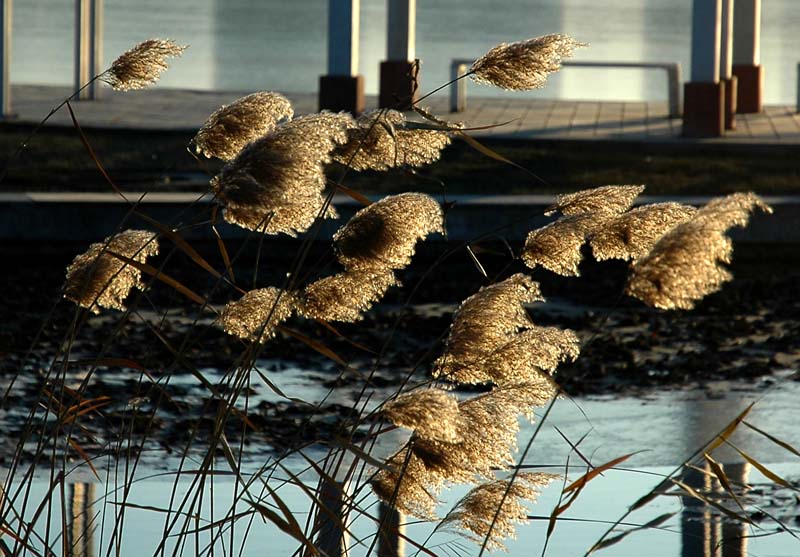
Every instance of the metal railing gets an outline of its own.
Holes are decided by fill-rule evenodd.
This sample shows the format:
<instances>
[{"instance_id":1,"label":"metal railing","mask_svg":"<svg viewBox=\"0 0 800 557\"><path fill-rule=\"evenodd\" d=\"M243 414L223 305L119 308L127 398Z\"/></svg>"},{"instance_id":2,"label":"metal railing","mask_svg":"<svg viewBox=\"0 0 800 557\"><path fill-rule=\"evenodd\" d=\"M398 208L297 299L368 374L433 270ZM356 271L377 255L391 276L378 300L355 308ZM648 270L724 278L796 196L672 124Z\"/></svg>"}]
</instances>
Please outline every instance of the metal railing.
<instances>
[{"instance_id":1,"label":"metal railing","mask_svg":"<svg viewBox=\"0 0 800 557\"><path fill-rule=\"evenodd\" d=\"M682 115L681 102L681 67L679 63L612 62L598 61L564 61L561 66L567 67L612 68L659 70L665 71L667 76L667 86L669 110L669 116L676 119ZM472 65L473 59L454 59L451 64L451 78L453 82L450 87L450 112L460 112L466 110L467 84L467 79L458 79L468 72L468 68Z\"/></svg>"}]
</instances>

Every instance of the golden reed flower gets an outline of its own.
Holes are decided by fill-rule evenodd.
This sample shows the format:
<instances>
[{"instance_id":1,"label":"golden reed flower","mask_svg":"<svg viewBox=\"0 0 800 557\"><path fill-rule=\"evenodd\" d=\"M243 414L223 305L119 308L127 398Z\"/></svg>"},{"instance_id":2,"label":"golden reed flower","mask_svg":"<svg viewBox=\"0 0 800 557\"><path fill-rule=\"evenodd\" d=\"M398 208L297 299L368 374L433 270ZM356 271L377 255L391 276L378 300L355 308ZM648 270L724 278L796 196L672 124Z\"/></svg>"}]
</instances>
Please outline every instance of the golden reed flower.
<instances>
[{"instance_id":1,"label":"golden reed flower","mask_svg":"<svg viewBox=\"0 0 800 557\"><path fill-rule=\"evenodd\" d=\"M167 57L179 57L189 46L179 45L168 39L149 39L135 46L118 57L105 72L100 75L99 79L109 84L113 89L123 91L143 89L155 83L163 72L168 68Z\"/></svg>"},{"instance_id":2,"label":"golden reed flower","mask_svg":"<svg viewBox=\"0 0 800 557\"><path fill-rule=\"evenodd\" d=\"M583 213L599 213L615 215L623 212L629 209L635 200L646 188L642 185L608 185L557 196L556 204L544 214L549 215L559 210L563 215L575 215Z\"/></svg>"},{"instance_id":3,"label":"golden reed flower","mask_svg":"<svg viewBox=\"0 0 800 557\"><path fill-rule=\"evenodd\" d=\"M370 309L375 302L379 301L390 287L400 284L391 269L367 269L347 271L317 280L305 288L299 299L298 312L306 318L329 321L354 322L361 320L364 312Z\"/></svg>"},{"instance_id":4,"label":"golden reed flower","mask_svg":"<svg viewBox=\"0 0 800 557\"><path fill-rule=\"evenodd\" d=\"M721 285L733 277L722 264L731 262L733 248L732 241L725 234L730 227L746 225L752 212L756 209L771 213L771 208L755 195L751 193L740 193L713 200L703 207L689 220L675 227L658 241L649 253L633 264L626 292L651 306L663 309L692 309L697 301L719 289Z\"/></svg>"},{"instance_id":5,"label":"golden reed flower","mask_svg":"<svg viewBox=\"0 0 800 557\"><path fill-rule=\"evenodd\" d=\"M127 264L109 253L113 252L141 263L145 262L147 257L156 255L159 251L155 233L139 230L127 230L98 243L92 244L86 252L77 256L67 268L64 289L64 297L81 306L89 309L96 314L100 314L100 307L117 309L121 311L125 310L124 300L129 294L132 288L143 290L144 286L140 280L142 274L138 269Z\"/></svg>"},{"instance_id":6,"label":"golden reed flower","mask_svg":"<svg viewBox=\"0 0 800 557\"><path fill-rule=\"evenodd\" d=\"M694 207L672 202L667 202L642 206L626 212L604 223L603 227L592 235L589 242L595 259L599 261L610 259L635 260L647 254L661 237L674 227L690 219L698 211Z\"/></svg>"},{"instance_id":7,"label":"golden reed flower","mask_svg":"<svg viewBox=\"0 0 800 557\"><path fill-rule=\"evenodd\" d=\"M478 82L487 83L507 90L525 90L541 88L545 85L549 74L560 70L563 58L571 57L575 48L586 46L586 44L577 42L569 36L560 34L550 34L543 36L509 44L501 43L493 48L473 63L470 69L471 78Z\"/></svg>"},{"instance_id":8,"label":"golden reed flower","mask_svg":"<svg viewBox=\"0 0 800 557\"><path fill-rule=\"evenodd\" d=\"M414 430L416 438L453 443L461 440L459 431L461 424L458 399L453 395L441 389L432 388L414 390L400 395L388 402L382 407L381 414L395 425Z\"/></svg>"},{"instance_id":9,"label":"golden reed flower","mask_svg":"<svg viewBox=\"0 0 800 557\"><path fill-rule=\"evenodd\" d=\"M274 287L269 287L250 291L236 301L226 304L221 313L219 320L226 333L245 339L260 342L264 342L274 336L276 327L291 316L296 306L296 299L294 295Z\"/></svg>"},{"instance_id":10,"label":"golden reed flower","mask_svg":"<svg viewBox=\"0 0 800 557\"><path fill-rule=\"evenodd\" d=\"M431 491L426 465L406 447L385 461L385 467L380 469L371 480L371 487L378 498L385 503L405 514L428 520L437 520L436 507L438 503L438 491L441 486L433 486L435 491Z\"/></svg>"},{"instance_id":11,"label":"golden reed flower","mask_svg":"<svg viewBox=\"0 0 800 557\"><path fill-rule=\"evenodd\" d=\"M490 550L507 550L503 540L516 538L515 524L527 522L528 509L523 502L535 503L542 489L561 476L547 473L523 473L517 474L513 480L496 480L487 482L474 488L460 500L442 521L442 525L458 527L466 531L465 536L477 544L483 544L486 539L486 547Z\"/></svg>"},{"instance_id":12,"label":"golden reed flower","mask_svg":"<svg viewBox=\"0 0 800 557\"><path fill-rule=\"evenodd\" d=\"M381 109L366 113L358 118L356 127L348 131L349 141L334 152L334 160L357 171L370 170L382 171L401 166L417 167L429 164L438 160L442 149L449 145L450 139L446 132L434 130L408 129L404 127L406 120L404 115L398 111Z\"/></svg>"},{"instance_id":13,"label":"golden reed flower","mask_svg":"<svg viewBox=\"0 0 800 557\"><path fill-rule=\"evenodd\" d=\"M225 208L225 220L247 229L271 234L284 233L291 236L304 231L311 225L324 206L325 199L322 194L326 184L325 165L330 162L333 148L347 141L346 130L353 125L352 117L345 113L330 113L325 112L300 117L278 125L273 131L249 144L211 180L211 186L218 200ZM330 206L324 216L331 218L337 215Z\"/></svg>"},{"instance_id":14,"label":"golden reed flower","mask_svg":"<svg viewBox=\"0 0 800 557\"><path fill-rule=\"evenodd\" d=\"M582 260L581 249L589 236L601 228L611 216L605 213L583 213L563 217L538 229L531 231L528 235L521 256L525 265L532 269L541 266L550 271L565 276L580 276L579 266Z\"/></svg>"},{"instance_id":15,"label":"golden reed flower","mask_svg":"<svg viewBox=\"0 0 800 557\"><path fill-rule=\"evenodd\" d=\"M256 92L237 99L230 104L221 107L211 114L192 140L195 146L196 152L209 158L214 157L227 161L231 160L250 142L272 131L282 119L292 119L294 112L290 101L277 92Z\"/></svg>"},{"instance_id":16,"label":"golden reed flower","mask_svg":"<svg viewBox=\"0 0 800 557\"><path fill-rule=\"evenodd\" d=\"M401 269L409 264L414 253L416 242L435 232L443 233L443 212L437 201L426 194L410 192L386 197L358 211L347 224L337 231L333 238L339 262L348 270L381 269Z\"/></svg>"}]
</instances>

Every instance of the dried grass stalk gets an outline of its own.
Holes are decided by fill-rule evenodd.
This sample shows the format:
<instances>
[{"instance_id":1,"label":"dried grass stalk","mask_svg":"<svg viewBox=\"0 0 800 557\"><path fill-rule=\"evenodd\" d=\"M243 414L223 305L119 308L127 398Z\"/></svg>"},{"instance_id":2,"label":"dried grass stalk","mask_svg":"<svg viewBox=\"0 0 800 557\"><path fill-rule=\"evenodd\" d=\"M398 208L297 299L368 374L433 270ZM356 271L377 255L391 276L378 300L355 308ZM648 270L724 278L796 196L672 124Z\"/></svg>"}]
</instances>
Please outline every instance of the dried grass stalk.
<instances>
[{"instance_id":1,"label":"dried grass stalk","mask_svg":"<svg viewBox=\"0 0 800 557\"><path fill-rule=\"evenodd\" d=\"M437 201L426 194L410 192L386 197L358 211L347 224L340 229L333 237L339 262L348 270L380 269L401 269L409 264L414 253L416 242L435 232L443 233L443 212Z\"/></svg>"},{"instance_id":2,"label":"dried grass stalk","mask_svg":"<svg viewBox=\"0 0 800 557\"><path fill-rule=\"evenodd\" d=\"M599 213L617 215L629 209L635 200L646 188L642 185L608 185L557 196L557 203L545 214L549 215L559 210L563 215L577 215L583 213Z\"/></svg>"},{"instance_id":3,"label":"dried grass stalk","mask_svg":"<svg viewBox=\"0 0 800 557\"><path fill-rule=\"evenodd\" d=\"M326 184L324 166L330 162L333 149L347 140L347 130L354 124L349 114L324 112L300 117L279 125L270 133L247 145L210 183L218 200L225 208L225 221L250 229L272 234L283 233L293 236L309 227L323 208L325 200L322 194ZM323 216L335 217L337 213L330 207Z\"/></svg>"},{"instance_id":4,"label":"dried grass stalk","mask_svg":"<svg viewBox=\"0 0 800 557\"><path fill-rule=\"evenodd\" d=\"M478 82L490 84L507 90L530 90L544 87L548 74L560 71L562 59L571 57L575 48L588 46L562 34L550 34L543 36L509 44L502 43L494 47L473 63L470 69L471 78Z\"/></svg>"},{"instance_id":5,"label":"dried grass stalk","mask_svg":"<svg viewBox=\"0 0 800 557\"><path fill-rule=\"evenodd\" d=\"M733 248L731 240L725 234L732 226L745 226L755 208L769 213L772 209L753 193L740 193L712 200L697 212L693 218L674 228L657 242L649 253L634 263L626 292L653 307L664 309L692 309L697 301L719 289L724 282L733 278L723 264L731 262Z\"/></svg>"},{"instance_id":6,"label":"dried grass stalk","mask_svg":"<svg viewBox=\"0 0 800 557\"><path fill-rule=\"evenodd\" d=\"M417 438L453 443L461 440L459 432L461 421L458 399L453 395L441 389L428 388L415 390L401 395L385 404L382 409L382 415L394 424L403 428L413 429Z\"/></svg>"},{"instance_id":7,"label":"dried grass stalk","mask_svg":"<svg viewBox=\"0 0 800 557\"><path fill-rule=\"evenodd\" d=\"M442 521L442 526L455 526L466 531L466 537L477 544L483 544L485 539L488 550L506 550L504 540L516 538L515 524L527 522L528 509L523 502L535 503L541 490L560 477L556 474L542 473L519 473L512 482L508 480L494 480L475 487L460 500Z\"/></svg>"},{"instance_id":8,"label":"dried grass stalk","mask_svg":"<svg viewBox=\"0 0 800 557\"><path fill-rule=\"evenodd\" d=\"M370 309L375 302L379 301L390 287L400 284L391 269L368 269L348 271L320 279L306 287L299 302L298 313L310 319L319 319L327 321L354 322L361 320L364 312Z\"/></svg>"},{"instance_id":9,"label":"dried grass stalk","mask_svg":"<svg viewBox=\"0 0 800 557\"><path fill-rule=\"evenodd\" d=\"M274 337L276 326L289 318L295 309L297 302L293 294L274 287L269 287L250 291L236 301L228 303L222 310L219 320L226 333L245 339L260 342L264 342Z\"/></svg>"},{"instance_id":10,"label":"dried grass stalk","mask_svg":"<svg viewBox=\"0 0 800 557\"><path fill-rule=\"evenodd\" d=\"M125 310L124 300L129 294L132 288L144 289L140 271L110 254L112 252L142 263L149 257L158 254L158 244L154 233L141 230L127 230L107 238L103 242L91 244L86 252L77 256L67 268L63 296L69 300L99 315L101 307Z\"/></svg>"},{"instance_id":11,"label":"dried grass stalk","mask_svg":"<svg viewBox=\"0 0 800 557\"><path fill-rule=\"evenodd\" d=\"M292 119L294 113L291 103L283 95L273 92L257 92L242 97L225 106L221 107L211 114L192 140L195 145L196 152L209 158L214 157L227 161L234 159L246 144L272 131L282 119Z\"/></svg>"},{"instance_id":12,"label":"dried grass stalk","mask_svg":"<svg viewBox=\"0 0 800 557\"><path fill-rule=\"evenodd\" d=\"M626 212L610 220L589 239L595 259L599 261L610 259L620 259L624 260L637 259L647 254L661 237L674 227L690 219L698 211L694 207L671 202L641 206Z\"/></svg>"},{"instance_id":13,"label":"dried grass stalk","mask_svg":"<svg viewBox=\"0 0 800 557\"><path fill-rule=\"evenodd\" d=\"M430 130L407 129L403 127L406 122L404 115L398 111L382 109L368 112L357 119L357 127L348 131L349 141L334 153L334 160L357 171L370 170L382 171L401 166L419 167L438 161L442 149L449 145L450 141L448 134L442 131Z\"/></svg>"},{"instance_id":14,"label":"dried grass stalk","mask_svg":"<svg viewBox=\"0 0 800 557\"><path fill-rule=\"evenodd\" d=\"M169 57L179 57L189 46L179 45L169 39L149 39L135 46L118 57L107 70L100 75L99 79L109 84L113 89L123 91L143 89L155 83L163 72L169 67L165 60Z\"/></svg>"},{"instance_id":15,"label":"dried grass stalk","mask_svg":"<svg viewBox=\"0 0 800 557\"><path fill-rule=\"evenodd\" d=\"M611 217L610 213L599 212L570 215L563 217L541 228L531 231L528 235L521 256L525 265L532 269L541 266L555 273L565 276L580 276L579 266L582 260L581 249L588 237L600 229Z\"/></svg>"}]
</instances>

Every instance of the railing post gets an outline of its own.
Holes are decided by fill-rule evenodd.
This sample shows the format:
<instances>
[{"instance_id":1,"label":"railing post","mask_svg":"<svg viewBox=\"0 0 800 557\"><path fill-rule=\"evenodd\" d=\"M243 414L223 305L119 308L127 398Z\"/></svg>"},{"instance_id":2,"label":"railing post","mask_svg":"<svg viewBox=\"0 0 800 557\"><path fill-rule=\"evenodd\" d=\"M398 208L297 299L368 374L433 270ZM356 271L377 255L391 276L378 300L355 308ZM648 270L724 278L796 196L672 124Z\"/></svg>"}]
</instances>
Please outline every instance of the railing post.
<instances>
[{"instance_id":1,"label":"railing post","mask_svg":"<svg viewBox=\"0 0 800 557\"><path fill-rule=\"evenodd\" d=\"M12 30L12 0L0 0L0 106L0 119L8 118L11 114L10 68L11 58Z\"/></svg>"},{"instance_id":2,"label":"railing post","mask_svg":"<svg viewBox=\"0 0 800 557\"><path fill-rule=\"evenodd\" d=\"M798 63L797 68L797 90L796 107L797 113L800 113L800 63Z\"/></svg>"},{"instance_id":3,"label":"railing post","mask_svg":"<svg viewBox=\"0 0 800 557\"><path fill-rule=\"evenodd\" d=\"M467 71L467 64L458 60L453 60L451 64L450 80L452 81L450 88L450 112L463 112L466 108L467 82L462 77Z\"/></svg>"},{"instance_id":4,"label":"railing post","mask_svg":"<svg viewBox=\"0 0 800 557\"><path fill-rule=\"evenodd\" d=\"M78 90L85 85L95 76L102 71L103 0L76 0L75 25L75 76L74 89ZM99 87L97 82L93 82L81 91L78 98L82 100L92 100L97 98Z\"/></svg>"},{"instance_id":5,"label":"railing post","mask_svg":"<svg viewBox=\"0 0 800 557\"><path fill-rule=\"evenodd\" d=\"M681 65L676 63L667 67L668 88L669 116L672 118L679 118L682 114L681 89Z\"/></svg>"}]
</instances>

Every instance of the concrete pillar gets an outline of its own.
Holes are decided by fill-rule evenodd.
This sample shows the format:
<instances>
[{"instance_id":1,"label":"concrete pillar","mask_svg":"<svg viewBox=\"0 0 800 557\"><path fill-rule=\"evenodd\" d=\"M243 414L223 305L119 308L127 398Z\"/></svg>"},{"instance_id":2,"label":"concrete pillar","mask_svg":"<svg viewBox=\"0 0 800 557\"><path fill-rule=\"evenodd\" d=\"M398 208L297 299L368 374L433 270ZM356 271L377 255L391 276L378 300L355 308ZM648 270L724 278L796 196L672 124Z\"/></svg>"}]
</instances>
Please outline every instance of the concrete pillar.
<instances>
[{"instance_id":1,"label":"concrete pillar","mask_svg":"<svg viewBox=\"0 0 800 557\"><path fill-rule=\"evenodd\" d=\"M12 0L0 0L0 106L0 119L5 119L11 116L10 66L11 62L12 10Z\"/></svg>"},{"instance_id":2,"label":"concrete pillar","mask_svg":"<svg viewBox=\"0 0 800 557\"><path fill-rule=\"evenodd\" d=\"M692 21L691 78L684 88L684 101L683 134L688 137L718 137L724 134L724 84L719 80L720 66L721 16L722 0L693 0Z\"/></svg>"},{"instance_id":3,"label":"concrete pillar","mask_svg":"<svg viewBox=\"0 0 800 557\"><path fill-rule=\"evenodd\" d=\"M416 19L416 0L387 0L388 15L387 20L387 59L380 64L380 74L379 107L404 109L408 108L415 98L418 87L417 77L418 65L416 60L415 47Z\"/></svg>"},{"instance_id":4,"label":"concrete pillar","mask_svg":"<svg viewBox=\"0 0 800 557\"><path fill-rule=\"evenodd\" d=\"M720 79L724 84L725 99L724 104L724 121L726 131L735 129L735 118L737 103L737 80L732 71L733 49L733 32L734 0L722 0L721 27L720 70Z\"/></svg>"},{"instance_id":5,"label":"concrete pillar","mask_svg":"<svg viewBox=\"0 0 800 557\"><path fill-rule=\"evenodd\" d=\"M348 111L356 114L364 111L364 79L358 72L359 50L360 0L328 0L328 65L327 74L320 77L319 102L319 110Z\"/></svg>"},{"instance_id":6,"label":"concrete pillar","mask_svg":"<svg viewBox=\"0 0 800 557\"><path fill-rule=\"evenodd\" d=\"M737 78L737 113L757 113L763 110L764 70L760 63L761 0L734 0L734 10L733 73Z\"/></svg>"},{"instance_id":7,"label":"concrete pillar","mask_svg":"<svg viewBox=\"0 0 800 557\"><path fill-rule=\"evenodd\" d=\"M74 87L77 91L102 71L103 15L103 0L76 0L75 25L75 64ZM78 100L92 100L96 98L99 90L98 82L94 82L80 92Z\"/></svg>"},{"instance_id":8,"label":"concrete pillar","mask_svg":"<svg viewBox=\"0 0 800 557\"><path fill-rule=\"evenodd\" d=\"M382 502L379 505L379 518L380 528L378 534L378 557L405 557L405 546L404 541L399 535L404 532L403 516L399 511Z\"/></svg>"}]
</instances>

